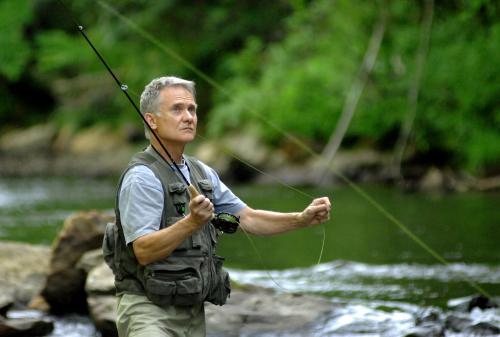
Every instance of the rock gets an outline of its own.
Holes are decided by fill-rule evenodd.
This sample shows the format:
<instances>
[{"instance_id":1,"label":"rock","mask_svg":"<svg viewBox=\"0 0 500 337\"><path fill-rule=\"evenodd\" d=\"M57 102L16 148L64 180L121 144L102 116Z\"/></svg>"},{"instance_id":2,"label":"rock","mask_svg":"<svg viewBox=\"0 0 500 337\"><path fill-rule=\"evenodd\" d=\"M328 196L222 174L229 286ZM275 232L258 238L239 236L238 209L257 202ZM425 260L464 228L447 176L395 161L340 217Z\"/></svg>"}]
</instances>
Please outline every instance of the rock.
<instances>
[{"instance_id":1,"label":"rock","mask_svg":"<svg viewBox=\"0 0 500 337\"><path fill-rule=\"evenodd\" d=\"M470 301L468 306L468 310L469 312L473 310L474 308L478 308L482 310L492 308L496 308L499 306L496 302L489 298L483 295L477 295L479 296L474 296Z\"/></svg>"},{"instance_id":2,"label":"rock","mask_svg":"<svg viewBox=\"0 0 500 337\"><path fill-rule=\"evenodd\" d=\"M443 327L437 324L433 324L427 323L426 324L414 327L415 328L410 329L410 331L405 334L404 337L444 337L445 335L444 331L445 332Z\"/></svg>"},{"instance_id":3,"label":"rock","mask_svg":"<svg viewBox=\"0 0 500 337\"><path fill-rule=\"evenodd\" d=\"M433 308L428 308L419 313L415 320L416 326L423 325L430 323L441 323L442 321L441 316L441 312Z\"/></svg>"},{"instance_id":4,"label":"rock","mask_svg":"<svg viewBox=\"0 0 500 337\"><path fill-rule=\"evenodd\" d=\"M442 323L441 312L433 308L428 308L419 313L415 320L416 326L406 333L404 337L437 337L444 336L445 329Z\"/></svg>"},{"instance_id":5,"label":"rock","mask_svg":"<svg viewBox=\"0 0 500 337\"><path fill-rule=\"evenodd\" d=\"M90 271L87 277L85 289L88 295L115 295L114 276L112 271L106 263L101 261L99 265Z\"/></svg>"},{"instance_id":6,"label":"rock","mask_svg":"<svg viewBox=\"0 0 500 337\"><path fill-rule=\"evenodd\" d=\"M382 174L383 168L387 166L390 161L390 155L369 149L358 149L354 150L346 150L338 151L332 162L328 162L322 157L315 157L310 159L307 165L290 165L287 160L275 168L270 176L279 177L280 181L293 185L316 185L320 184L329 186L344 181L339 177L339 173L352 180L357 181L369 182L376 181L386 181L386 175ZM267 176L260 176L258 181L264 183L273 182Z\"/></svg>"},{"instance_id":7,"label":"rock","mask_svg":"<svg viewBox=\"0 0 500 337\"><path fill-rule=\"evenodd\" d=\"M259 140L262 138L255 135L259 132L256 128L249 127L237 133L228 134L219 140L205 142L198 147L195 152L195 157L206 163L216 169L219 175L224 177L225 181L248 181L254 178L258 172L250 166L257 167L261 167L267 163L270 155L269 148Z\"/></svg>"},{"instance_id":8,"label":"rock","mask_svg":"<svg viewBox=\"0 0 500 337\"><path fill-rule=\"evenodd\" d=\"M481 322L469 327L465 330L465 331L471 335L474 336L494 336L492 335L498 336L500 333L500 328L496 326L491 323L485 322Z\"/></svg>"},{"instance_id":9,"label":"rock","mask_svg":"<svg viewBox=\"0 0 500 337\"><path fill-rule=\"evenodd\" d=\"M196 152L194 156L200 160L214 168L218 174L222 176L225 175L229 168L230 162L230 157L226 155L221 155L221 145L216 141L205 141L196 148Z\"/></svg>"},{"instance_id":10,"label":"rock","mask_svg":"<svg viewBox=\"0 0 500 337\"><path fill-rule=\"evenodd\" d=\"M39 294L32 298L27 307L30 309L35 310L42 312L48 313L50 311L50 307L46 300Z\"/></svg>"},{"instance_id":11,"label":"rock","mask_svg":"<svg viewBox=\"0 0 500 337\"><path fill-rule=\"evenodd\" d=\"M435 167L431 167L426 173L421 180L418 188L422 191L439 191L443 190L444 183L445 179L443 173L439 169Z\"/></svg>"},{"instance_id":12,"label":"rock","mask_svg":"<svg viewBox=\"0 0 500 337\"><path fill-rule=\"evenodd\" d=\"M32 297L39 293L42 288L47 276L49 267L50 248L42 245L34 245L4 241L0 241L0 287L2 295L9 298L14 302L21 304L26 304L30 301Z\"/></svg>"},{"instance_id":13,"label":"rock","mask_svg":"<svg viewBox=\"0 0 500 337\"><path fill-rule=\"evenodd\" d=\"M83 270L75 269L69 269L52 272L48 277L46 285L41 294L50 306L50 312L57 314L66 314L72 312L84 314L87 313L87 304L86 299L87 297L84 290L86 274Z\"/></svg>"},{"instance_id":14,"label":"rock","mask_svg":"<svg viewBox=\"0 0 500 337\"><path fill-rule=\"evenodd\" d=\"M463 316L458 316L454 314L452 314L445 318L445 327L447 330L451 330L454 332L461 332L471 325L472 321L470 318Z\"/></svg>"},{"instance_id":15,"label":"rock","mask_svg":"<svg viewBox=\"0 0 500 337\"><path fill-rule=\"evenodd\" d=\"M123 131L117 131L101 126L96 126L75 133L71 126L63 126L58 130L50 124L44 124L25 129L11 131L0 137L0 174L5 176L60 175L66 176L70 175L79 176L114 176L119 175L134 153L138 151L143 144L131 144L127 142L127 135Z\"/></svg>"},{"instance_id":16,"label":"rock","mask_svg":"<svg viewBox=\"0 0 500 337\"><path fill-rule=\"evenodd\" d=\"M5 152L14 153L22 153L46 151L50 150L53 141L56 135L56 130L54 126L50 124L42 124L40 125L36 125L26 129L15 130L5 133L0 139L0 149Z\"/></svg>"},{"instance_id":17,"label":"rock","mask_svg":"<svg viewBox=\"0 0 500 337\"><path fill-rule=\"evenodd\" d=\"M12 307L14 303L14 299L12 294L0 294L0 316L6 317L7 311Z\"/></svg>"},{"instance_id":18,"label":"rock","mask_svg":"<svg viewBox=\"0 0 500 337\"><path fill-rule=\"evenodd\" d=\"M468 187L479 191L486 192L491 191L489 192L499 191L500 189L500 175L496 175L498 176L479 178L474 178L469 181L468 182Z\"/></svg>"},{"instance_id":19,"label":"rock","mask_svg":"<svg viewBox=\"0 0 500 337\"><path fill-rule=\"evenodd\" d=\"M111 270L103 260L101 249L86 253L80 262L81 265L83 260L87 260L86 264L92 264L87 261L92 260L98 264L88 272L85 288L88 296L87 301L90 315L96 327L101 333L103 337L112 337L117 336L116 323L116 314L117 298L115 295L114 276Z\"/></svg>"},{"instance_id":20,"label":"rock","mask_svg":"<svg viewBox=\"0 0 500 337\"><path fill-rule=\"evenodd\" d=\"M43 336L48 334L53 331L54 325L52 321L45 319L21 318L16 319L0 319L0 336L5 337L7 336L12 337L17 336L21 337L38 336Z\"/></svg>"},{"instance_id":21,"label":"rock","mask_svg":"<svg viewBox=\"0 0 500 337\"><path fill-rule=\"evenodd\" d=\"M105 126L97 125L84 130L75 135L71 141L69 148L70 152L78 156L94 155L97 153L111 153L116 150L126 146L126 139L122 136Z\"/></svg>"},{"instance_id":22,"label":"rock","mask_svg":"<svg viewBox=\"0 0 500 337\"><path fill-rule=\"evenodd\" d=\"M90 315L97 329L102 335L104 337L113 337L118 336L116 326L116 315L117 297L113 295L98 296L94 295L95 296L89 296L88 300L89 310Z\"/></svg>"},{"instance_id":23,"label":"rock","mask_svg":"<svg viewBox=\"0 0 500 337\"><path fill-rule=\"evenodd\" d=\"M496 308L499 306L498 302L498 298L491 299L486 297L483 295L475 295L461 298L453 299L448 302L448 307L454 310L462 312L471 312L474 308L478 308L482 310L490 308Z\"/></svg>"},{"instance_id":24,"label":"rock","mask_svg":"<svg viewBox=\"0 0 500 337\"><path fill-rule=\"evenodd\" d=\"M107 215L93 211L91 212L82 212L74 214L66 219L62 230L54 242L53 247L52 256L50 262L50 271L44 288L41 293L50 306L52 312L57 313L80 312L86 312L87 308L86 296L84 288L87 274L86 271L77 267L77 263L85 252L96 249L101 248L106 223L114 220L113 216Z\"/></svg>"},{"instance_id":25,"label":"rock","mask_svg":"<svg viewBox=\"0 0 500 337\"><path fill-rule=\"evenodd\" d=\"M100 265L104 261L103 256L103 252L101 248L97 248L99 249L92 250L85 253L82 256L78 262L76 267L83 270L88 273L93 269Z\"/></svg>"},{"instance_id":26,"label":"rock","mask_svg":"<svg viewBox=\"0 0 500 337\"><path fill-rule=\"evenodd\" d=\"M233 290L230 298L225 306L217 306L207 303L205 307L207 323L207 333L215 335L248 335L273 331L279 331L283 332L295 330L315 321L322 315L332 310L333 306L331 302L324 298L306 295L294 294L278 294L271 290L262 288L256 288L249 290Z\"/></svg>"}]
</instances>

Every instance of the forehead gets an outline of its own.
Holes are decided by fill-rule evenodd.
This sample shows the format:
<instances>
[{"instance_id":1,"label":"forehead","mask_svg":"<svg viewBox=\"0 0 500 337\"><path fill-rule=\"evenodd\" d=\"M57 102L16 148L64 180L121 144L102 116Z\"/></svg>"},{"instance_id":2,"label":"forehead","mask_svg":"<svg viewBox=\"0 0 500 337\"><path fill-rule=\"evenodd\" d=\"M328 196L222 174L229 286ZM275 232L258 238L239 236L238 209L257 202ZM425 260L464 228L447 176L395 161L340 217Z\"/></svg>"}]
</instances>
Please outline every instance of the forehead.
<instances>
[{"instance_id":1,"label":"forehead","mask_svg":"<svg viewBox=\"0 0 500 337\"><path fill-rule=\"evenodd\" d=\"M185 88L181 86L170 86L165 88L160 92L159 99L159 105L165 105L169 106L173 104L183 103L186 104L196 104L193 95Z\"/></svg>"}]
</instances>

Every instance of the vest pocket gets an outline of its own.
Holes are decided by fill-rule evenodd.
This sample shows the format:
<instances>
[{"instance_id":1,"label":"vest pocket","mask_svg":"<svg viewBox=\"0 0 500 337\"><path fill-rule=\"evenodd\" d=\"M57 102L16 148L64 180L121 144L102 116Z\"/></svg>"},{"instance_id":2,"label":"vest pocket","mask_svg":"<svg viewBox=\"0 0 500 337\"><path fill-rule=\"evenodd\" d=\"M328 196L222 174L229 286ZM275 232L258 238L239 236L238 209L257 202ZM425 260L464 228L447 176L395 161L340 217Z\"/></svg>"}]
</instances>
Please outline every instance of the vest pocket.
<instances>
[{"instance_id":1,"label":"vest pocket","mask_svg":"<svg viewBox=\"0 0 500 337\"><path fill-rule=\"evenodd\" d=\"M176 182L168 185L168 189L170 198L172 199L172 203L176 212L178 216L185 216L189 202L189 197L186 192L187 188L185 184Z\"/></svg>"},{"instance_id":2,"label":"vest pocket","mask_svg":"<svg viewBox=\"0 0 500 337\"><path fill-rule=\"evenodd\" d=\"M198 181L198 185L200 189L201 192L211 201L213 201L213 186L210 180L208 179L203 179Z\"/></svg>"},{"instance_id":3,"label":"vest pocket","mask_svg":"<svg viewBox=\"0 0 500 337\"><path fill-rule=\"evenodd\" d=\"M214 285L211 289L207 297L207 301L216 305L222 305L226 303L227 299L230 295L231 289L230 284L230 280L229 275L227 271L223 269L223 264L224 258L216 255L214 255L214 266L215 270L214 277Z\"/></svg>"},{"instance_id":4,"label":"vest pocket","mask_svg":"<svg viewBox=\"0 0 500 337\"><path fill-rule=\"evenodd\" d=\"M184 261L178 264L170 264L166 262L153 263L145 267L144 274L144 286L147 297L154 303L160 306L172 305L185 306L190 306L194 304L203 302L203 297L202 293L203 283L199 265L201 262L194 258L190 258L191 262L188 264ZM197 267L193 263L199 264Z\"/></svg>"},{"instance_id":5,"label":"vest pocket","mask_svg":"<svg viewBox=\"0 0 500 337\"><path fill-rule=\"evenodd\" d=\"M114 271L116 270L115 263L115 246L116 242L115 241L118 233L114 233L118 231L114 228L116 227L114 223L107 223L103 240L102 248L103 252L103 257L107 265Z\"/></svg>"},{"instance_id":6,"label":"vest pocket","mask_svg":"<svg viewBox=\"0 0 500 337\"><path fill-rule=\"evenodd\" d=\"M124 278L122 265L120 261L121 257L121 240L119 232L118 227L115 223L107 223L104 235L102 247L103 253L103 257L106 263L110 268L112 270L116 280L121 280Z\"/></svg>"}]
</instances>

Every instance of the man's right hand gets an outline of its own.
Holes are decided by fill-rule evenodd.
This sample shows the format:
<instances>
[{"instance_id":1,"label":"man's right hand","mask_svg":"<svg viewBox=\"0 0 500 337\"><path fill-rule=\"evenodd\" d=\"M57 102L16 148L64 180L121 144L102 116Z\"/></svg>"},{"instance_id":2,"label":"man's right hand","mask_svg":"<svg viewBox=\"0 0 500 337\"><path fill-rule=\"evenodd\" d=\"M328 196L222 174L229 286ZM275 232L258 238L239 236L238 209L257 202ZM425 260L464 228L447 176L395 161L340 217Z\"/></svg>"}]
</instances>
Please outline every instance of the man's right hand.
<instances>
[{"instance_id":1,"label":"man's right hand","mask_svg":"<svg viewBox=\"0 0 500 337\"><path fill-rule=\"evenodd\" d=\"M190 200L189 206L190 212L187 216L185 220L190 222L198 228L200 228L207 222L212 219L214 211L214 207L209 199L202 195L198 195Z\"/></svg>"}]
</instances>

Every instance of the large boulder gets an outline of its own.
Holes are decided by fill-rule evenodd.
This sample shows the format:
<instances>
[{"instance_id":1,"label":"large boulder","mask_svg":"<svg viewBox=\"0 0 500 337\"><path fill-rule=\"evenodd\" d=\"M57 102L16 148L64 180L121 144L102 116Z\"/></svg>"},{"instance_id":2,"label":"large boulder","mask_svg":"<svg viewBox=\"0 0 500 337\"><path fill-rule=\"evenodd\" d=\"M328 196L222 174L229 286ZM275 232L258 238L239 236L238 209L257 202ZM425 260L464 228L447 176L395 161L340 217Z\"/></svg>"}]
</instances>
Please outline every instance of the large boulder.
<instances>
[{"instance_id":1,"label":"large boulder","mask_svg":"<svg viewBox=\"0 0 500 337\"><path fill-rule=\"evenodd\" d=\"M101 247L105 228L107 223L114 220L113 216L94 211L77 213L67 218L61 231L53 244L52 255L50 262L50 271L44 288L41 294L50 306L51 311L57 314L72 312L78 312L83 313L87 312L87 305L85 287L87 272L76 265L84 253Z\"/></svg>"},{"instance_id":2,"label":"large boulder","mask_svg":"<svg viewBox=\"0 0 500 337\"><path fill-rule=\"evenodd\" d=\"M113 295L93 295L88 297L89 312L92 319L97 330L101 333L102 337L113 337L118 336L116 325L116 317L117 297Z\"/></svg>"},{"instance_id":3,"label":"large boulder","mask_svg":"<svg viewBox=\"0 0 500 337\"><path fill-rule=\"evenodd\" d=\"M56 128L50 124L40 124L24 129L13 130L3 134L0 138L0 150L9 153L21 153L23 154L37 152L45 152L50 150L53 141L56 135Z\"/></svg>"},{"instance_id":4,"label":"large boulder","mask_svg":"<svg viewBox=\"0 0 500 337\"><path fill-rule=\"evenodd\" d=\"M251 167L261 167L270 165L270 159L271 153L268 147L260 141L261 138L255 136L259 132L256 128L250 127L237 133L230 133L219 139L204 142L197 147L194 154L197 158L215 168L225 181L237 181L239 182L252 180L259 173Z\"/></svg>"},{"instance_id":5,"label":"large boulder","mask_svg":"<svg viewBox=\"0 0 500 337\"><path fill-rule=\"evenodd\" d=\"M263 333L269 331L289 331L302 328L316 321L324 314L334 309L330 300L320 297L290 293L280 294L272 290L258 287L238 286L233 290L225 306L217 306L207 303L205 307L207 322L207 333L214 336L237 335L243 335L249 333ZM105 336L116 336L116 304L117 299L114 295L114 277L111 270L104 262L99 262L88 274L86 285L88 305L90 314L98 330ZM98 257L103 252L95 251L86 254L82 259L81 264L86 260L84 264L91 265L103 259Z\"/></svg>"},{"instance_id":6,"label":"large boulder","mask_svg":"<svg viewBox=\"0 0 500 337\"><path fill-rule=\"evenodd\" d=\"M272 331L283 333L300 330L315 322L323 315L334 309L332 302L325 298L307 295L290 293L278 293L269 289L254 287L245 287L232 290L231 296L225 306L217 306L206 303L207 334L217 336L257 335Z\"/></svg>"},{"instance_id":7,"label":"large boulder","mask_svg":"<svg viewBox=\"0 0 500 337\"><path fill-rule=\"evenodd\" d=\"M88 296L87 300L90 316L96 327L103 337L113 337L117 336L116 323L116 314L117 298L115 295L114 276L111 270L103 260L101 249L87 253L79 264L85 263L89 266L94 263L95 267L89 271L85 288Z\"/></svg>"},{"instance_id":8,"label":"large boulder","mask_svg":"<svg viewBox=\"0 0 500 337\"><path fill-rule=\"evenodd\" d=\"M5 241L0 241L0 275L1 303L2 308L9 307L9 303L17 303L23 305L27 304L33 296L39 293L42 288L47 276L49 267L50 248L45 246L11 242Z\"/></svg>"}]
</instances>

